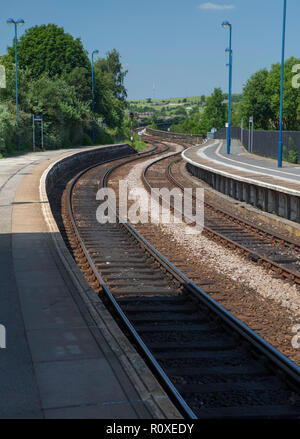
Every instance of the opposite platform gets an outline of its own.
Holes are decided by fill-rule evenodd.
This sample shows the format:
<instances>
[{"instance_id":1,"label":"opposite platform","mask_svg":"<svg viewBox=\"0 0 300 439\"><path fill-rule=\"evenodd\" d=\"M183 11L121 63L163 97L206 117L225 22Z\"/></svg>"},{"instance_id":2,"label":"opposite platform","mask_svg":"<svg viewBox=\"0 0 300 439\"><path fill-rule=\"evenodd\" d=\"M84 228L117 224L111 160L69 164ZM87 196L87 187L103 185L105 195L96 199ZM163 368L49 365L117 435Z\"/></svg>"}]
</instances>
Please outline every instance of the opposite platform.
<instances>
[{"instance_id":1,"label":"opposite platform","mask_svg":"<svg viewBox=\"0 0 300 439\"><path fill-rule=\"evenodd\" d=\"M240 201L251 204L266 212L272 213L292 221L300 222L300 166L285 163L283 168L277 168L277 161L257 156L247 152L236 139L232 141L231 154L226 154L226 143L223 139L216 141L209 141L204 145L189 148L182 153L182 157L187 163L188 170L194 175L204 180L215 189Z\"/></svg>"}]
</instances>

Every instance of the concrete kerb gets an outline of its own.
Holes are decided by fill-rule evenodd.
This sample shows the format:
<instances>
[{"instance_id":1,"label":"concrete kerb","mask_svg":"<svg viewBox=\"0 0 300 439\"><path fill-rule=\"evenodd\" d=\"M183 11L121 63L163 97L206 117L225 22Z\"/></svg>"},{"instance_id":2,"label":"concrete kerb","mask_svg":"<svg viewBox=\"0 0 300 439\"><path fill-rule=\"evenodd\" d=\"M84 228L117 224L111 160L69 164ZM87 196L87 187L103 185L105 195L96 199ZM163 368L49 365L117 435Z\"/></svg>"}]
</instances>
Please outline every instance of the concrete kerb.
<instances>
[{"instance_id":1,"label":"concrete kerb","mask_svg":"<svg viewBox=\"0 0 300 439\"><path fill-rule=\"evenodd\" d=\"M92 318L104 337L113 352L119 360L126 373L144 404L152 415L154 419L182 419L181 415L168 397L143 360L134 348L129 342L109 313L101 300L95 293L86 280L70 254L64 242L52 213L47 193L46 182L48 173L63 159L59 159L49 165L42 175L39 188L40 198L43 215L56 250L62 263L64 268L73 282L76 289Z\"/></svg>"}]
</instances>

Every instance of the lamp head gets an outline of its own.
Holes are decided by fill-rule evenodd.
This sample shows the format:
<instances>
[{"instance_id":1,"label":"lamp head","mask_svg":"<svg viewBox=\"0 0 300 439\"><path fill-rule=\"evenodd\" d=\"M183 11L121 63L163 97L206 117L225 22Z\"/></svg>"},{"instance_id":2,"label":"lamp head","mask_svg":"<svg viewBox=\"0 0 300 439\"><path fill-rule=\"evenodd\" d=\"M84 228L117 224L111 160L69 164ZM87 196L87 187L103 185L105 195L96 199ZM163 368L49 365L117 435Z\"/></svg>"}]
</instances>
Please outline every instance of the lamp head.
<instances>
[{"instance_id":1,"label":"lamp head","mask_svg":"<svg viewBox=\"0 0 300 439\"><path fill-rule=\"evenodd\" d=\"M97 54L99 54L99 50L94 50L92 53L92 55Z\"/></svg>"},{"instance_id":2,"label":"lamp head","mask_svg":"<svg viewBox=\"0 0 300 439\"><path fill-rule=\"evenodd\" d=\"M227 21L223 21L222 23L222 27L225 28L231 28L231 24Z\"/></svg>"},{"instance_id":3,"label":"lamp head","mask_svg":"<svg viewBox=\"0 0 300 439\"><path fill-rule=\"evenodd\" d=\"M12 25L16 23L15 22L12 18L8 18L10 19L7 19L7 23L8 25Z\"/></svg>"},{"instance_id":4,"label":"lamp head","mask_svg":"<svg viewBox=\"0 0 300 439\"><path fill-rule=\"evenodd\" d=\"M17 25L23 26L25 24L24 20L19 18L16 22Z\"/></svg>"},{"instance_id":5,"label":"lamp head","mask_svg":"<svg viewBox=\"0 0 300 439\"><path fill-rule=\"evenodd\" d=\"M230 48L226 48L225 51L227 53L231 52L230 51Z\"/></svg>"}]
</instances>

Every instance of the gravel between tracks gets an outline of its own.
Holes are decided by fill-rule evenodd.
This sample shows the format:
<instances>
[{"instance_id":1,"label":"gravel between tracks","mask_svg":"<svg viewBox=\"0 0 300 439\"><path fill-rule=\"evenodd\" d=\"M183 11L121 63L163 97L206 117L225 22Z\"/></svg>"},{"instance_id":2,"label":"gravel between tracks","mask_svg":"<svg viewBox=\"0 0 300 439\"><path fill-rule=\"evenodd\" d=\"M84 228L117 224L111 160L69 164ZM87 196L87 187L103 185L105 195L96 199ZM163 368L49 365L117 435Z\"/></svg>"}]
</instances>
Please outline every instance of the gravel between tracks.
<instances>
[{"instance_id":1,"label":"gravel between tracks","mask_svg":"<svg viewBox=\"0 0 300 439\"><path fill-rule=\"evenodd\" d=\"M242 258L231 251L207 238L201 234L198 235L188 234L189 228L185 223L177 224L169 223L171 224L158 224L163 232L169 234L171 240L176 241L181 245L189 248L193 253L194 257L206 264L209 263L220 273L229 275L232 280L246 284L257 291L257 293L266 298L272 298L281 305L291 311L296 317L300 319L300 292L298 287L287 282L281 279L276 279L263 268ZM129 190L134 190L144 187L141 179L144 168L154 160L150 159L144 162L136 164L131 170L128 175L127 181Z\"/></svg>"},{"instance_id":2,"label":"gravel between tracks","mask_svg":"<svg viewBox=\"0 0 300 439\"><path fill-rule=\"evenodd\" d=\"M230 276L232 280L247 284L264 297L273 299L292 312L300 319L300 294L299 287L290 284L281 279L276 279L263 268L257 265L247 261L224 247L212 241L201 234L200 235L188 234L189 228L186 224L174 224L160 224L159 226L163 232L169 234L171 239L188 248L192 251L194 256L200 261L211 264L219 273L225 273ZM139 163L132 168L127 179L129 189L135 189L143 186L141 178L144 168L154 160L150 159L143 163Z\"/></svg>"},{"instance_id":3,"label":"gravel between tracks","mask_svg":"<svg viewBox=\"0 0 300 439\"><path fill-rule=\"evenodd\" d=\"M184 265L178 267L214 299L298 365L300 365L300 350L292 346L292 340L294 336L293 327L300 323L300 288L269 273L262 267L231 250L200 234L195 236L187 234L188 225L182 224L134 224L138 231L143 234L152 244L174 264L177 265L177 260L185 261ZM144 195L148 196L141 179L142 172L147 165L153 162L153 158L133 164L126 165L112 173L109 180L109 186L118 189L118 183L120 179L127 180L128 188L134 191L144 189ZM203 287L201 282L208 282Z\"/></svg>"}]
</instances>

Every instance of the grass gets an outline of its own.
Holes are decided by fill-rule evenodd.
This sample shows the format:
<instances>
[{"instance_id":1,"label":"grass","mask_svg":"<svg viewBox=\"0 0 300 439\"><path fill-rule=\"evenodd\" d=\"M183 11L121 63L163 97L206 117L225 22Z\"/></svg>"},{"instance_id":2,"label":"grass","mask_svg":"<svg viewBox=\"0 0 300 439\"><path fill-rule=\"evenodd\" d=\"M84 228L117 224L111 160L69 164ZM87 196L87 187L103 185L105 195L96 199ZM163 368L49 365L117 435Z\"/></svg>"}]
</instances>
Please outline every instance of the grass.
<instances>
[{"instance_id":1,"label":"grass","mask_svg":"<svg viewBox=\"0 0 300 439\"><path fill-rule=\"evenodd\" d=\"M139 152L143 151L147 146L143 141L139 140L138 136L135 133L134 136L134 142L133 146L136 151ZM128 139L125 139L118 141L118 143L123 144L123 143L126 144L131 145L131 140L127 138Z\"/></svg>"},{"instance_id":2,"label":"grass","mask_svg":"<svg viewBox=\"0 0 300 439\"><path fill-rule=\"evenodd\" d=\"M143 141L136 139L134 139L134 149L138 152L140 152L144 150L147 146Z\"/></svg>"}]
</instances>

